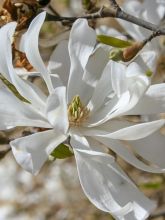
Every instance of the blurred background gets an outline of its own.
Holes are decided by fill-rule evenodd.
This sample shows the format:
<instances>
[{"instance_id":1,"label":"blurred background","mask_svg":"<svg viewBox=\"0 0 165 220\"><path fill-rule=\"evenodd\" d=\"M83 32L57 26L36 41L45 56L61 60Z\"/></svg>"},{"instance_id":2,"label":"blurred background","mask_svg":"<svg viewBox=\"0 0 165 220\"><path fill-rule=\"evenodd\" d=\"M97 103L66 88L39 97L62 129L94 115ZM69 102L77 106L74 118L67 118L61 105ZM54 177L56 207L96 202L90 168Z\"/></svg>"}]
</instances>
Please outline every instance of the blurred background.
<instances>
[{"instance_id":1,"label":"blurred background","mask_svg":"<svg viewBox=\"0 0 165 220\"><path fill-rule=\"evenodd\" d=\"M113 219L110 215L102 212L93 206L84 195L79 182L74 158L71 158L62 160L48 161L37 176L33 176L22 169L18 166L11 152L9 152L4 158L0 160L0 220L109 220ZM146 173L136 169L133 167L125 163L121 158L117 158L118 161L124 169L135 182L140 189L150 198L157 201L158 207L157 209L149 219L161 220L165 219L165 176ZM68 27L62 27L60 23L50 22L43 26L41 37L41 50L44 57L47 61L55 44L58 42L57 36L61 36L60 34L68 31ZM60 14L70 16L84 14L81 3L81 0L51 0L51 7ZM7 132L0 132L0 144L1 149L0 153L0 157L4 157L3 153L10 147L5 141L8 136L11 139L28 134L34 130L34 128L18 128L13 130L12 129ZM109 19L100 19L93 25L97 26L104 24L117 28L118 30L122 30L116 21L108 18ZM98 5L103 4L108 4L108 1L97 1ZM41 86L42 86L42 82L38 79L33 82ZM117 1L121 3L124 1Z\"/></svg>"}]
</instances>

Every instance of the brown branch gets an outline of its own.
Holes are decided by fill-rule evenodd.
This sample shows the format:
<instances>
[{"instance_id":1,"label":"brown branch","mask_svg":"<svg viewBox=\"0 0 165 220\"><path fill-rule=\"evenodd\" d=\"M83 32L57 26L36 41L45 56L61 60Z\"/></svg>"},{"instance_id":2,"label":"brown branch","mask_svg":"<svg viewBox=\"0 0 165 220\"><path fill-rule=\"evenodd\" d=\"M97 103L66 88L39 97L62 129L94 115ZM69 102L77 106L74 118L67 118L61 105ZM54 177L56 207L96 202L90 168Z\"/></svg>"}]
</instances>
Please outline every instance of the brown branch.
<instances>
[{"instance_id":1,"label":"brown branch","mask_svg":"<svg viewBox=\"0 0 165 220\"><path fill-rule=\"evenodd\" d=\"M54 15L60 17L60 14L50 5L49 4L48 8Z\"/></svg>"},{"instance_id":2,"label":"brown branch","mask_svg":"<svg viewBox=\"0 0 165 220\"><path fill-rule=\"evenodd\" d=\"M116 1L117 0L109 0L110 4L113 8L117 10L121 10L120 6L118 4Z\"/></svg>"},{"instance_id":3,"label":"brown branch","mask_svg":"<svg viewBox=\"0 0 165 220\"><path fill-rule=\"evenodd\" d=\"M162 35L159 29L158 31L154 31L150 36L143 41L143 45L145 45L153 39L158 36Z\"/></svg>"},{"instance_id":4,"label":"brown branch","mask_svg":"<svg viewBox=\"0 0 165 220\"><path fill-rule=\"evenodd\" d=\"M118 15L117 13L116 18L118 18L129 22L135 24L151 31L155 32L159 30L160 28L160 27L156 25L141 19L127 13L123 11L118 11ZM162 28L161 31L161 35L164 35L165 33L165 29Z\"/></svg>"},{"instance_id":5,"label":"brown branch","mask_svg":"<svg viewBox=\"0 0 165 220\"><path fill-rule=\"evenodd\" d=\"M114 9L112 10L105 7L103 7L99 9L100 10L94 13L88 14L82 16L66 17L60 16L56 16L49 14L47 14L46 20L49 21L68 21L73 22L78 19L81 18L90 19L94 19L108 17L115 17L116 15L116 11Z\"/></svg>"},{"instance_id":6,"label":"brown branch","mask_svg":"<svg viewBox=\"0 0 165 220\"><path fill-rule=\"evenodd\" d=\"M91 19L104 18L109 17L118 18L132 23L142 27L156 33L157 31L159 34L160 35L165 35L165 28L161 28L158 26L131 15L121 10L119 6L115 6L115 7L109 7L111 8L105 7L103 7L97 11L97 12L81 16L68 17L49 15L51 14L47 14L46 20L49 21L60 21L73 22L79 18ZM114 6L114 5L116 1L112 0L110 1L114 3L113 4L112 6Z\"/></svg>"}]
</instances>

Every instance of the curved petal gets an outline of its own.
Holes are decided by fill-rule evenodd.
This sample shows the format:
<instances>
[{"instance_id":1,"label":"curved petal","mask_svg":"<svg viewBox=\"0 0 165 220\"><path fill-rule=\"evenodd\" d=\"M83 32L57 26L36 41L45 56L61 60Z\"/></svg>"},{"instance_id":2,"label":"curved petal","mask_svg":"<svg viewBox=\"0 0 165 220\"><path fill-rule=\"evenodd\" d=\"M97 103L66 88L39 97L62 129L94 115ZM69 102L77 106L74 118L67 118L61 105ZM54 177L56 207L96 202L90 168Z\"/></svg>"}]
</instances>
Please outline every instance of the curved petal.
<instances>
[{"instance_id":1,"label":"curved petal","mask_svg":"<svg viewBox=\"0 0 165 220\"><path fill-rule=\"evenodd\" d=\"M74 150L80 182L85 194L92 203L98 208L106 212L110 212L116 219L129 220L139 220L147 218L150 212L155 208L155 204L144 196L136 187L127 176L114 161L112 156L107 154L91 150L82 150L81 148L77 148L77 146L81 146L81 138L79 138L79 141L72 139L72 147L76 146ZM88 144L92 144L91 142Z\"/></svg>"},{"instance_id":2,"label":"curved petal","mask_svg":"<svg viewBox=\"0 0 165 220\"><path fill-rule=\"evenodd\" d=\"M0 41L2 44L0 52L1 53L0 56L0 70L3 75L12 83L16 86L17 89L23 97L24 97L37 107L37 108L42 109L44 108L44 102L45 98L44 94L40 91L39 90L36 86L31 83L27 81L26 82L19 77L16 72L13 66L12 61L12 49L11 45L12 43L12 39L15 29L16 25L17 24L13 22L11 23L10 23L1 28L0 31L2 31L0 37ZM5 38L3 37L4 35L5 37Z\"/></svg>"},{"instance_id":3,"label":"curved petal","mask_svg":"<svg viewBox=\"0 0 165 220\"><path fill-rule=\"evenodd\" d=\"M139 63L141 66L143 62L144 62L148 69L152 71L153 71L153 74L156 70L158 55L158 54L156 51L155 53L156 47L154 51L154 48L152 50L153 44L151 48L152 49L145 51L143 51L139 54L141 55L136 57L138 58L135 59L137 63L139 59Z\"/></svg>"},{"instance_id":4,"label":"curved petal","mask_svg":"<svg viewBox=\"0 0 165 220\"><path fill-rule=\"evenodd\" d=\"M133 108L139 102L141 98L145 93L150 84L148 77L144 75L144 72L142 68L136 63L132 63L127 67L126 72L126 80L125 85L127 85L127 90L124 85L123 90L123 92L125 87L126 91L122 93L120 97L118 98L115 96L110 100L108 104L104 105L96 112L92 115L90 117L88 121L89 125L87 126L92 126L90 127L96 126L109 120L116 117L123 115L127 115L129 110ZM109 104L111 106L108 108Z\"/></svg>"},{"instance_id":5,"label":"curved petal","mask_svg":"<svg viewBox=\"0 0 165 220\"><path fill-rule=\"evenodd\" d=\"M150 135L165 125L165 119L160 119L162 120L158 120L150 122L142 123L120 129L114 132L111 132L111 133L107 131L94 129L92 128L83 130L83 134L89 136L97 136L109 138L123 140L136 140L141 139ZM123 126L123 123L120 125Z\"/></svg>"},{"instance_id":6,"label":"curved petal","mask_svg":"<svg viewBox=\"0 0 165 220\"><path fill-rule=\"evenodd\" d=\"M116 96L109 100L109 101L106 105L102 105L96 112L94 111L92 112L90 116L84 124L85 126L90 127L94 127L99 125L105 122L107 118L108 118L110 114L114 112L114 106L117 106L119 102L117 96ZM127 101L126 99L123 100Z\"/></svg>"},{"instance_id":7,"label":"curved petal","mask_svg":"<svg viewBox=\"0 0 165 220\"><path fill-rule=\"evenodd\" d=\"M88 61L89 57L94 49L94 47L96 43L96 34L94 30L91 27L90 28L86 19L79 19L73 24L70 35L69 43L68 48L69 46L69 53L71 60L71 64L72 62L72 58L74 63L74 58L77 57L83 69L84 69Z\"/></svg>"},{"instance_id":8,"label":"curved petal","mask_svg":"<svg viewBox=\"0 0 165 220\"><path fill-rule=\"evenodd\" d=\"M139 28L139 26L132 24L129 22L125 21L121 19L118 20L118 21L130 36L134 39L138 41L144 40L145 37L147 37L144 28ZM126 0L122 6L122 8L128 13L134 15L136 14L137 17L142 17L143 6L142 5L139 1L135 0L130 1L128 0L127 1ZM147 32L148 33L149 33L148 29Z\"/></svg>"},{"instance_id":9,"label":"curved petal","mask_svg":"<svg viewBox=\"0 0 165 220\"><path fill-rule=\"evenodd\" d=\"M63 86L63 82L62 82L60 77L58 76L60 75L54 74L50 74L52 84L54 89L57 89L55 88Z\"/></svg>"},{"instance_id":10,"label":"curved petal","mask_svg":"<svg viewBox=\"0 0 165 220\"><path fill-rule=\"evenodd\" d=\"M27 80L24 80L17 75L13 66L11 66L9 70L10 77L12 82L20 94L25 98L35 107L41 111L45 109L45 107L46 95L36 86L32 83Z\"/></svg>"},{"instance_id":11,"label":"curved petal","mask_svg":"<svg viewBox=\"0 0 165 220\"><path fill-rule=\"evenodd\" d=\"M163 135L158 131L149 136L142 139L133 141L129 141L129 142L135 151L135 152L141 156L145 159L149 161L153 164L157 165L165 169L165 161L164 157L165 153L165 136Z\"/></svg>"},{"instance_id":12,"label":"curved petal","mask_svg":"<svg viewBox=\"0 0 165 220\"><path fill-rule=\"evenodd\" d=\"M159 16L159 14L158 14L156 9L158 8L158 3L154 0L145 0L143 4L144 9L148 9L143 12L143 17L145 20L157 25L159 25L160 21L161 23L161 18Z\"/></svg>"},{"instance_id":13,"label":"curved petal","mask_svg":"<svg viewBox=\"0 0 165 220\"><path fill-rule=\"evenodd\" d=\"M140 100L143 96L148 88L150 84L150 80L145 76L143 71L140 67L140 66L135 63L131 63L128 67L126 71L127 71L126 76L127 74L127 91L122 94L116 106L114 107L113 112L111 115L110 113L108 119L113 118L122 115L126 115L128 111L134 107Z\"/></svg>"},{"instance_id":14,"label":"curved petal","mask_svg":"<svg viewBox=\"0 0 165 220\"><path fill-rule=\"evenodd\" d=\"M165 119L163 120L164 119L160 120L149 122L139 124L125 128L122 129L112 133L108 135L105 135L105 137L114 138L112 139L129 140L137 140L148 136L149 135L150 135L161 128L162 127L163 127L165 123Z\"/></svg>"},{"instance_id":15,"label":"curved petal","mask_svg":"<svg viewBox=\"0 0 165 220\"><path fill-rule=\"evenodd\" d=\"M27 171L31 173L36 175L39 171L48 158L49 154L61 143L66 139L66 136L57 132L53 130L50 130L38 133L28 136L20 138L10 142L14 156L17 162Z\"/></svg>"},{"instance_id":16,"label":"curved petal","mask_svg":"<svg viewBox=\"0 0 165 220\"><path fill-rule=\"evenodd\" d=\"M63 83L64 86L67 86L68 79L69 75L70 67L70 59L68 49L68 41L61 41L56 47L52 54L51 53L50 59L48 65L48 69L51 73L52 74L58 74Z\"/></svg>"},{"instance_id":17,"label":"curved petal","mask_svg":"<svg viewBox=\"0 0 165 220\"><path fill-rule=\"evenodd\" d=\"M67 96L68 102L72 102L71 101L75 95L79 95L85 106L88 101L89 101L90 96L92 89L91 91L91 86L86 83L83 79L84 70L86 65L88 61L88 59L92 52L96 43L96 35L94 30L88 26L87 20L83 19L79 19L73 24L70 35L69 43L68 48L69 46L69 52L71 64L70 74L69 75Z\"/></svg>"},{"instance_id":18,"label":"curved petal","mask_svg":"<svg viewBox=\"0 0 165 220\"><path fill-rule=\"evenodd\" d=\"M127 89L126 72L125 74L126 70L126 66L123 64L112 61L111 62L111 76L112 86L114 91L119 98Z\"/></svg>"},{"instance_id":19,"label":"curved petal","mask_svg":"<svg viewBox=\"0 0 165 220\"><path fill-rule=\"evenodd\" d=\"M88 102L88 107L92 113L96 111L104 104L105 100L109 94L113 92L110 76L111 72L111 60L105 67L102 73L102 75L95 88L91 99L89 103Z\"/></svg>"},{"instance_id":20,"label":"curved petal","mask_svg":"<svg viewBox=\"0 0 165 220\"><path fill-rule=\"evenodd\" d=\"M44 64L40 55L38 46L39 34L41 27L45 19L46 13L47 12L43 12L41 13L33 19L27 31L23 36L20 43L20 50L22 50L26 55L28 59L31 64L41 75L44 79L47 85L49 92L53 92L53 88L50 77L50 74Z\"/></svg>"},{"instance_id":21,"label":"curved petal","mask_svg":"<svg viewBox=\"0 0 165 220\"><path fill-rule=\"evenodd\" d=\"M25 98L37 109L44 112L45 108L46 96L37 86L27 80L24 80L17 76L15 72L13 72L11 77L13 82L13 83L21 95Z\"/></svg>"},{"instance_id":22,"label":"curved petal","mask_svg":"<svg viewBox=\"0 0 165 220\"><path fill-rule=\"evenodd\" d=\"M0 28L0 48L1 46L0 53L0 70L1 74L3 74L5 78L7 78L11 83L10 71L10 67L12 64L12 51L11 46L12 42L12 38L14 34L17 23L16 22L13 22L9 23Z\"/></svg>"},{"instance_id":23,"label":"curved petal","mask_svg":"<svg viewBox=\"0 0 165 220\"><path fill-rule=\"evenodd\" d=\"M88 136L106 135L107 135L117 131L130 126L132 126L136 123L130 122L130 121L118 118L117 119L113 119L106 122L97 126L93 127L89 127L83 126L78 128L78 129L83 135Z\"/></svg>"},{"instance_id":24,"label":"curved petal","mask_svg":"<svg viewBox=\"0 0 165 220\"><path fill-rule=\"evenodd\" d=\"M102 47L98 47L91 55L89 58L89 59L85 68L85 73L84 71L83 79L86 83L92 85L94 87L96 86L97 82L100 78L105 67L109 60L109 52L106 52Z\"/></svg>"},{"instance_id":25,"label":"curved petal","mask_svg":"<svg viewBox=\"0 0 165 220\"><path fill-rule=\"evenodd\" d=\"M127 147L126 143L118 140L115 140L107 138L99 137L95 137L95 139L102 143L107 147L114 151L115 153L121 157L126 161L132 165L138 168L139 169L149 172L156 173L164 173L165 171L165 169L160 167L149 165L146 163L145 163L137 158L134 153L131 149Z\"/></svg>"},{"instance_id":26,"label":"curved petal","mask_svg":"<svg viewBox=\"0 0 165 220\"><path fill-rule=\"evenodd\" d=\"M50 128L51 126L48 122L47 120L40 112L35 110L31 104L24 103L17 98L7 90L1 88L0 91L0 129L6 129L11 126L32 126L39 127Z\"/></svg>"},{"instance_id":27,"label":"curved petal","mask_svg":"<svg viewBox=\"0 0 165 220\"><path fill-rule=\"evenodd\" d=\"M144 96L142 98L135 107L128 112L128 115L132 114L134 115L141 114L153 114L164 113L165 111L165 84L163 83L161 84L159 84L151 85Z\"/></svg>"},{"instance_id":28,"label":"curved petal","mask_svg":"<svg viewBox=\"0 0 165 220\"><path fill-rule=\"evenodd\" d=\"M67 111L66 94L66 88L64 87L59 87L54 90L54 91L48 98L47 103L47 107L46 111L47 117L50 123L56 131L59 131L65 134L66 134L67 131L69 126L68 116Z\"/></svg>"},{"instance_id":29,"label":"curved petal","mask_svg":"<svg viewBox=\"0 0 165 220\"><path fill-rule=\"evenodd\" d=\"M147 71L149 67L147 65L149 61L148 62L146 57L146 63L143 64L139 59L137 56L137 60L136 58L135 62L131 62L126 69L126 74L125 72L128 81L129 79L131 83L134 79L134 77L143 77L141 76L145 77L145 81L148 86L150 83L150 78L146 76L146 71ZM151 55L148 57L151 58ZM128 85L129 87L129 84Z\"/></svg>"}]
</instances>

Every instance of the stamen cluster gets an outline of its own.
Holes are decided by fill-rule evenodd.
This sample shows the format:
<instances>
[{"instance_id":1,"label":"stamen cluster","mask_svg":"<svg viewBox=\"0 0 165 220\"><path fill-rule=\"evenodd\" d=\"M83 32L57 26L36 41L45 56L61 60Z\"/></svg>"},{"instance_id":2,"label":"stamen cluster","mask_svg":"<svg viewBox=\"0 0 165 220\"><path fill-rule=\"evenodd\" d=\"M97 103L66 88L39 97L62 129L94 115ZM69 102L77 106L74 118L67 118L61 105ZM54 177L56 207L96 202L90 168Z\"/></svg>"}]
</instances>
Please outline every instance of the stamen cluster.
<instances>
[{"instance_id":1,"label":"stamen cluster","mask_svg":"<svg viewBox=\"0 0 165 220\"><path fill-rule=\"evenodd\" d=\"M73 99L71 103L68 106L68 116L70 124L70 126L79 126L81 124L88 118L90 111L87 107L83 106L82 102L81 101L79 96L77 94Z\"/></svg>"}]
</instances>

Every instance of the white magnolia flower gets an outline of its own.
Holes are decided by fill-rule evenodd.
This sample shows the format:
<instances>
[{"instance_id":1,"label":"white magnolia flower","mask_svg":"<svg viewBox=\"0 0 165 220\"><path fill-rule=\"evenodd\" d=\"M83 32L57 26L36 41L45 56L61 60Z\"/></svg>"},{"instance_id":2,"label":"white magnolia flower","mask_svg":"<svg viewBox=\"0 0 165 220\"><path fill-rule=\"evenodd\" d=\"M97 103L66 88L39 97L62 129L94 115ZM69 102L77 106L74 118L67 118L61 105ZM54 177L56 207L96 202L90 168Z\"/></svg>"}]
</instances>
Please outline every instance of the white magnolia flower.
<instances>
[{"instance_id":1,"label":"white magnolia flower","mask_svg":"<svg viewBox=\"0 0 165 220\"><path fill-rule=\"evenodd\" d=\"M29 61L33 66L41 75L45 81L50 95L47 96L34 85L27 81L23 80L17 76L12 65L11 44L11 40L15 27L15 23L9 23L0 30L0 41L2 45L0 52L0 70L15 86L21 95L31 103L22 102L6 89L0 90L0 128L5 130L7 126L32 126L45 128L46 131L33 134L29 136L19 138L10 142L14 156L19 164L26 170L34 174L38 172L52 151L61 143L69 138L76 159L79 177L83 189L86 195L93 204L100 209L106 212L110 212L116 219L129 220L139 220L146 219L155 206L155 204L144 196L116 163L114 157L106 153L105 149L109 148L119 155L131 164L143 170L156 173L164 172L164 136L160 134L159 130L164 124L164 119L143 123L134 124L128 121L125 121L120 117L125 115L156 114L164 112L165 106L164 98L165 86L161 84L150 86L149 80L145 75L146 69L134 62L127 67L122 64L118 64L111 61L107 62L107 55L102 48L94 49L96 42L96 36L95 31L88 26L86 20L82 19L77 20L73 25L70 35L69 43L65 42L61 42L51 56L48 68L46 68L41 58L38 48L38 35L45 18L45 13L41 13L32 22L28 30L22 40L22 48L25 52ZM148 165L137 158L135 152L154 165ZM132 150L125 146L125 141L132 145ZM50 73L57 73L50 75Z\"/></svg>"},{"instance_id":2,"label":"white magnolia flower","mask_svg":"<svg viewBox=\"0 0 165 220\"><path fill-rule=\"evenodd\" d=\"M139 0L126 0L123 5L123 9L127 12L131 14L141 18L156 25L163 25L163 21L165 14L165 1L163 0L145 0L142 2L137 1ZM157 55L157 59L155 65L155 69L154 71L157 75L157 80L160 81L160 77L164 78L163 74L165 73L165 69L163 66L165 55L165 49L163 41L164 43L164 38L162 37L157 37L147 44L144 49L147 50L153 50L155 51ZM126 21L120 20L119 18L119 22L130 36L135 40L138 41L142 41L151 35L151 31L145 29L141 27Z\"/></svg>"},{"instance_id":3,"label":"white magnolia flower","mask_svg":"<svg viewBox=\"0 0 165 220\"><path fill-rule=\"evenodd\" d=\"M165 1L163 0L145 0L141 2L137 0L126 0L122 6L124 11L128 12L129 14L136 15L136 16L154 24L159 25L161 24L165 15ZM143 61L148 63L148 59L152 59L149 66L153 73L154 79L153 77L153 82L158 81L163 81L164 77L165 70L163 65L165 57L165 48L161 42L165 42L164 41L163 37L157 37L150 42L146 44L144 48L139 52L140 57L138 57L138 59L142 58L141 62ZM122 25L128 35L129 34L133 41L142 41L151 35L151 31L145 29L130 22L120 19L118 19L118 22ZM98 34L102 34L119 38L126 40L128 38L118 31L112 28L108 28L107 26L101 26L97 31ZM149 52L153 55L148 56Z\"/></svg>"},{"instance_id":4,"label":"white magnolia flower","mask_svg":"<svg viewBox=\"0 0 165 220\"><path fill-rule=\"evenodd\" d=\"M163 19L165 15L165 1L163 0L145 0L142 2L141 2L137 0L125 0L123 6L122 6L125 11L131 14L141 18L156 25L160 25L160 24ZM151 31L145 29L129 22L121 20L118 20L121 25L125 28L126 32L130 34L133 38L134 39L140 41L138 40L143 40L151 34Z\"/></svg>"}]
</instances>

